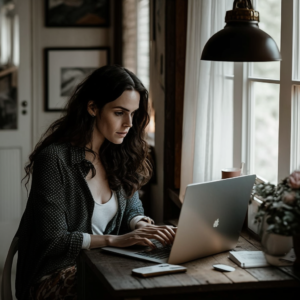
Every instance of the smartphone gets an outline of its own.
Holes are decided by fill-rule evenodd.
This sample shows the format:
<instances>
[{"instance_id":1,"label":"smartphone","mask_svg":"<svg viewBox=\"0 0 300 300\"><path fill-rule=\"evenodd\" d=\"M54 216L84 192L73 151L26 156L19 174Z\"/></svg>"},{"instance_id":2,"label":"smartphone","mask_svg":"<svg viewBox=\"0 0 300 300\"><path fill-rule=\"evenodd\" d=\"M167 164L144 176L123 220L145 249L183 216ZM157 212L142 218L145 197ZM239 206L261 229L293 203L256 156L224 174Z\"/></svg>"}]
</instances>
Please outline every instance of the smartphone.
<instances>
[{"instance_id":1,"label":"smartphone","mask_svg":"<svg viewBox=\"0 0 300 300\"><path fill-rule=\"evenodd\" d=\"M137 268L132 270L132 274L135 275L143 277L148 277L161 275L175 273L182 272L186 272L187 268L182 266L177 265L165 264L158 264L160 265L156 265L147 267Z\"/></svg>"}]
</instances>

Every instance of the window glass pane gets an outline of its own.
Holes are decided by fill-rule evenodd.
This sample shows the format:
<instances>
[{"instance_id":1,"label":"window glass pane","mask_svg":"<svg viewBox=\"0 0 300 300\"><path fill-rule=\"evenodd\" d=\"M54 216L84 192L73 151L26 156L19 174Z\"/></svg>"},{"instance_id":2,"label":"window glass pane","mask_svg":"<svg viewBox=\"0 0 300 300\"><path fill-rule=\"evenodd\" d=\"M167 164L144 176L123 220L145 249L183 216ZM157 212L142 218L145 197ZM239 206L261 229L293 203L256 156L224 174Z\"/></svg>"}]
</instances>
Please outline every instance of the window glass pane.
<instances>
[{"instance_id":1,"label":"window glass pane","mask_svg":"<svg viewBox=\"0 0 300 300\"><path fill-rule=\"evenodd\" d=\"M292 109L292 119L291 124L292 122L291 143L292 148L291 155L291 172L295 170L300 170L300 86L294 86L293 88Z\"/></svg>"},{"instance_id":2,"label":"window glass pane","mask_svg":"<svg viewBox=\"0 0 300 300\"><path fill-rule=\"evenodd\" d=\"M280 42L281 20L281 0L257 0L255 7L254 5L255 10L259 11L260 17L259 28L264 31L272 37L276 42L280 51ZM280 62L262 62L260 63L252 63L253 68L252 71L252 76L261 78L280 79Z\"/></svg>"},{"instance_id":3,"label":"window glass pane","mask_svg":"<svg viewBox=\"0 0 300 300\"><path fill-rule=\"evenodd\" d=\"M123 27L123 66L131 71L136 74L137 70L137 40L137 9L136 0L123 0L123 19L122 23Z\"/></svg>"},{"instance_id":4,"label":"window glass pane","mask_svg":"<svg viewBox=\"0 0 300 300\"><path fill-rule=\"evenodd\" d=\"M137 75L147 89L149 89L150 82L149 73L150 71L149 66L149 48L150 34L149 30L150 26L149 22L150 20L150 7L149 0L138 0L137 25Z\"/></svg>"},{"instance_id":5,"label":"window glass pane","mask_svg":"<svg viewBox=\"0 0 300 300\"><path fill-rule=\"evenodd\" d=\"M293 33L293 80L300 80L300 64L299 66L300 58L300 36L299 38L300 30L300 5L299 0L295 0L297 1L294 1L294 14Z\"/></svg>"},{"instance_id":6,"label":"window glass pane","mask_svg":"<svg viewBox=\"0 0 300 300\"><path fill-rule=\"evenodd\" d=\"M230 76L230 77L234 75L234 63L232 62L223 62L225 69L225 76ZM233 1L231 0L225 0L225 7L226 11L231 10L232 10L233 5ZM226 26L225 19L225 14L224 17L224 27Z\"/></svg>"},{"instance_id":7,"label":"window glass pane","mask_svg":"<svg viewBox=\"0 0 300 300\"><path fill-rule=\"evenodd\" d=\"M232 77L232 79L226 79L223 81L224 87L223 85L223 90L222 109L222 116L223 122L219 124L223 129L219 138L220 145L222 145L222 156L219 158L220 168L229 168L233 166L233 155L232 157L233 149L233 93L234 81ZM220 174L220 178L221 178L221 171Z\"/></svg>"},{"instance_id":8,"label":"window glass pane","mask_svg":"<svg viewBox=\"0 0 300 300\"><path fill-rule=\"evenodd\" d=\"M279 85L275 84L263 83L254 82L254 99L255 103L254 114L254 122L255 126L254 133L254 160L255 173L259 176L273 183L277 183L278 171L277 173L278 157L278 137L279 115Z\"/></svg>"},{"instance_id":9,"label":"window glass pane","mask_svg":"<svg viewBox=\"0 0 300 300\"><path fill-rule=\"evenodd\" d=\"M224 62L225 74L225 76L234 76L234 63L232 62Z\"/></svg>"}]
</instances>

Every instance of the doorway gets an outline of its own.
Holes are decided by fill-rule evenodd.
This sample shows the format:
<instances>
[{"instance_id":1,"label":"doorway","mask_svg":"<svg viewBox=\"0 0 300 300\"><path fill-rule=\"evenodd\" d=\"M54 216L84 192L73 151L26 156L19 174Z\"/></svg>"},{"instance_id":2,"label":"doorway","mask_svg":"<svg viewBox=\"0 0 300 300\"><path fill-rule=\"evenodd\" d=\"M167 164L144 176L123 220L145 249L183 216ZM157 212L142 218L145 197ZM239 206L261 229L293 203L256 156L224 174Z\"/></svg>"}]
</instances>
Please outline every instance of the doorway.
<instances>
[{"instance_id":1,"label":"doorway","mask_svg":"<svg viewBox=\"0 0 300 300\"><path fill-rule=\"evenodd\" d=\"M1 238L0 249L0 269L4 268L3 267L9 246L15 234L20 221L21 216L26 205L27 193L23 183L21 186L21 179L25 176L24 168L31 150L32 141L31 132L31 122L32 118L31 107L32 92L31 45L31 0L20 0L8 1L0 0L0 34L1 38L0 65L0 234Z\"/></svg>"}]
</instances>

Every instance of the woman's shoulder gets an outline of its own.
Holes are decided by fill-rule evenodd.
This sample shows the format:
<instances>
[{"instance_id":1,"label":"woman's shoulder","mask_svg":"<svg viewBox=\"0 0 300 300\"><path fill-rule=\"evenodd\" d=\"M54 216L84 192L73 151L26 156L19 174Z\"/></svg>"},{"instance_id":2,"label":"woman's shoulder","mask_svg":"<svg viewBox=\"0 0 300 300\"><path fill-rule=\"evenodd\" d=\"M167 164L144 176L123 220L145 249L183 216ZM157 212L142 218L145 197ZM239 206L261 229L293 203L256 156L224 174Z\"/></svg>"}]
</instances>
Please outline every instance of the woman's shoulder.
<instances>
[{"instance_id":1,"label":"woman's shoulder","mask_svg":"<svg viewBox=\"0 0 300 300\"><path fill-rule=\"evenodd\" d=\"M65 151L68 149L68 144L66 143L53 143L43 148L39 154L48 155L55 155Z\"/></svg>"},{"instance_id":2,"label":"woman's shoulder","mask_svg":"<svg viewBox=\"0 0 300 300\"><path fill-rule=\"evenodd\" d=\"M51 144L41 150L37 155L34 161L33 170L33 177L34 187L39 191L43 191L43 193L53 194L57 192L61 187L64 181L64 178L67 170L65 165L61 160L60 156L63 151L63 146L56 144Z\"/></svg>"},{"instance_id":3,"label":"woman's shoulder","mask_svg":"<svg viewBox=\"0 0 300 300\"><path fill-rule=\"evenodd\" d=\"M66 143L52 143L41 150L37 155L36 159L39 160L55 161L60 160L66 160L70 155L70 148L68 144Z\"/></svg>"},{"instance_id":4,"label":"woman's shoulder","mask_svg":"<svg viewBox=\"0 0 300 300\"><path fill-rule=\"evenodd\" d=\"M36 158L36 161L45 161L49 163L50 164L55 162L55 163L59 162L66 166L70 167L75 164L80 162L84 159L85 155L84 149L80 147L74 146L69 143L52 143L40 151Z\"/></svg>"}]
</instances>

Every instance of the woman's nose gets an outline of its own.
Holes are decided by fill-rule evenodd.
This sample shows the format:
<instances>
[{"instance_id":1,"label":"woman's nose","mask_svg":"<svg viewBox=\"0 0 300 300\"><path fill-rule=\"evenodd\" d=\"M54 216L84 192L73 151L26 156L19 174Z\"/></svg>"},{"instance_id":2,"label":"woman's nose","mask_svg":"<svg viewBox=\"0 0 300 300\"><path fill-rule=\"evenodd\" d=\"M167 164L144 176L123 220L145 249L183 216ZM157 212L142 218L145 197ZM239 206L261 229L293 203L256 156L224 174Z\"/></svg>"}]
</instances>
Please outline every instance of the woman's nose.
<instances>
[{"instance_id":1,"label":"woman's nose","mask_svg":"<svg viewBox=\"0 0 300 300\"><path fill-rule=\"evenodd\" d=\"M125 121L123 125L125 127L132 127L132 117L130 116L128 116Z\"/></svg>"}]
</instances>

